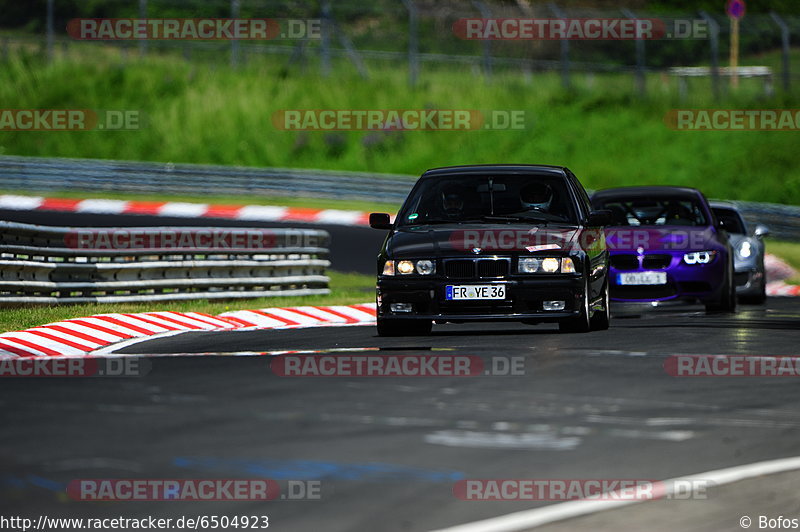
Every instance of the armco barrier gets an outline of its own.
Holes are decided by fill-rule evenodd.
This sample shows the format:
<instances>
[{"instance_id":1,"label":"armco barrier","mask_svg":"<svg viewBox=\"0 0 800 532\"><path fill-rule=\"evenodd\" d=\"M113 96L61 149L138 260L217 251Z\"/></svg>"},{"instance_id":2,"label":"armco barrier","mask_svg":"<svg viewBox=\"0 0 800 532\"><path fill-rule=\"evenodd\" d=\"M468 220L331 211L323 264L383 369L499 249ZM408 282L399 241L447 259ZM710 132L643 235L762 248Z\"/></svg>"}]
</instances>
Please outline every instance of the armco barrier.
<instances>
[{"instance_id":1,"label":"armco barrier","mask_svg":"<svg viewBox=\"0 0 800 532\"><path fill-rule=\"evenodd\" d=\"M329 279L326 275L329 235L326 231L311 229L272 229L173 227L121 228L59 228L0 221L0 305L156 301L251 298L260 297L327 294Z\"/></svg>"},{"instance_id":2,"label":"armco barrier","mask_svg":"<svg viewBox=\"0 0 800 532\"><path fill-rule=\"evenodd\" d=\"M403 175L272 168L255 168L81 159L62 159L4 156L0 158L0 189L33 191L82 190L101 195L103 191L116 192L171 194L197 194L201 184L203 193L215 195L276 195L357 199L399 204L405 199L415 180L414 176ZM762 223L768 226L775 239L800 241L800 207L780 204L734 201L750 223Z\"/></svg>"}]
</instances>

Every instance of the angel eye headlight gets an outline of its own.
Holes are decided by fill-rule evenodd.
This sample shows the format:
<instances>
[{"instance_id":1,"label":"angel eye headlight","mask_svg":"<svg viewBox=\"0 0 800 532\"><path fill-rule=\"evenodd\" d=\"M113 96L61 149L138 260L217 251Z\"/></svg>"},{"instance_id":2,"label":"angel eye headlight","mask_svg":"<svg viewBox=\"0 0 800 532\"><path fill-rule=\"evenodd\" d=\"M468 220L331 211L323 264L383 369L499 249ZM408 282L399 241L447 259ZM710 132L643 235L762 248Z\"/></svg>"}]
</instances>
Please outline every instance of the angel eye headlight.
<instances>
[{"instance_id":1,"label":"angel eye headlight","mask_svg":"<svg viewBox=\"0 0 800 532\"><path fill-rule=\"evenodd\" d=\"M713 259L717 251L700 251L698 252L692 252L684 254L683 259L685 263L690 265L701 264L706 264L710 263Z\"/></svg>"},{"instance_id":2,"label":"angel eye headlight","mask_svg":"<svg viewBox=\"0 0 800 532\"><path fill-rule=\"evenodd\" d=\"M435 272L435 266L432 260L420 260L416 262L416 270L418 274L423 275L429 275Z\"/></svg>"}]
</instances>

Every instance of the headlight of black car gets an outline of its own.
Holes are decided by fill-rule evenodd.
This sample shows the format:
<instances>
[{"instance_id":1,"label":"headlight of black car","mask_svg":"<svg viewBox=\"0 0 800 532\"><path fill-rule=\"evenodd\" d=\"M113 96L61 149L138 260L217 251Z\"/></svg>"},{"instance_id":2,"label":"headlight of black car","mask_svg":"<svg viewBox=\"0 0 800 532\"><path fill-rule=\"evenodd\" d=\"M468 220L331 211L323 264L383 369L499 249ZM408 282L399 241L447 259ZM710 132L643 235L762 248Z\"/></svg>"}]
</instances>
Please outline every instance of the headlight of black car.
<instances>
[{"instance_id":1,"label":"headlight of black car","mask_svg":"<svg viewBox=\"0 0 800 532\"><path fill-rule=\"evenodd\" d=\"M568 257L559 258L555 257L521 257L518 261L518 266L517 271L521 274L558 273L575 273L576 270L573 259Z\"/></svg>"},{"instance_id":2,"label":"headlight of black car","mask_svg":"<svg viewBox=\"0 0 800 532\"><path fill-rule=\"evenodd\" d=\"M430 275L435 273L435 262L427 259L419 260L402 260L398 261L392 260L387 260L384 264L382 275L386 276L403 275L410 275L415 273L421 275Z\"/></svg>"}]
</instances>

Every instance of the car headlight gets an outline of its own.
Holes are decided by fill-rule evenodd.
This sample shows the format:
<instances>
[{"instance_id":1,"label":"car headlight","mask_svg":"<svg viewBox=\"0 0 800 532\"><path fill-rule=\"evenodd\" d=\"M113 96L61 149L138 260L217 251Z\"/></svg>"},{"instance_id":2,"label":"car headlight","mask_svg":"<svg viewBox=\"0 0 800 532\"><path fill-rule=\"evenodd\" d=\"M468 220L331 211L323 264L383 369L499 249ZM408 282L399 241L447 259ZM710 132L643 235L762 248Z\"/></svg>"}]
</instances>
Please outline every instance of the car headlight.
<instances>
[{"instance_id":1,"label":"car headlight","mask_svg":"<svg viewBox=\"0 0 800 532\"><path fill-rule=\"evenodd\" d=\"M423 275L429 275L435 272L435 265L433 261L429 260L420 260L416 262L416 270L418 274Z\"/></svg>"},{"instance_id":2,"label":"car headlight","mask_svg":"<svg viewBox=\"0 0 800 532\"><path fill-rule=\"evenodd\" d=\"M544 258L530 257L523 257L518 259L518 272L523 274L534 273L575 273L576 269L572 258L564 258L548 257Z\"/></svg>"},{"instance_id":3,"label":"car headlight","mask_svg":"<svg viewBox=\"0 0 800 532\"><path fill-rule=\"evenodd\" d=\"M412 260L403 260L397 261L391 260L387 260L384 264L382 275L389 276L393 276L397 274L404 275L408 275L415 272L420 275L430 275L435 273L435 262L427 259L414 261Z\"/></svg>"},{"instance_id":4,"label":"car headlight","mask_svg":"<svg viewBox=\"0 0 800 532\"><path fill-rule=\"evenodd\" d=\"M702 264L707 264L711 262L714 258L716 254L716 251L700 251L696 252L685 253L683 259L685 263L689 265Z\"/></svg>"},{"instance_id":5,"label":"car headlight","mask_svg":"<svg viewBox=\"0 0 800 532\"><path fill-rule=\"evenodd\" d=\"M397 263L397 273L405 275L413 273L414 269L414 265L412 261L408 260L402 260Z\"/></svg>"},{"instance_id":6,"label":"car headlight","mask_svg":"<svg viewBox=\"0 0 800 532\"><path fill-rule=\"evenodd\" d=\"M747 240L743 240L739 245L737 251L738 255L742 258L749 258L752 254L752 244Z\"/></svg>"}]
</instances>

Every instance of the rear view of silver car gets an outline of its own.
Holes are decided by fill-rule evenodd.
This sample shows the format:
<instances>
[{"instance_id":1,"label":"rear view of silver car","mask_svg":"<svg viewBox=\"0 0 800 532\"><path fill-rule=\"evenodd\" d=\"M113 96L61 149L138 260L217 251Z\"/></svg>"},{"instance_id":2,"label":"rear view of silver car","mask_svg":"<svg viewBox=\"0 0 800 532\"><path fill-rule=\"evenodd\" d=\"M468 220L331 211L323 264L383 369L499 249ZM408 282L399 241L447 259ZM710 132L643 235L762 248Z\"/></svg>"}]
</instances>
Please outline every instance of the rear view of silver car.
<instances>
[{"instance_id":1,"label":"rear view of silver car","mask_svg":"<svg viewBox=\"0 0 800 532\"><path fill-rule=\"evenodd\" d=\"M766 279L764 262L765 250L765 244L763 238L769 234L768 228L760 223L750 227L732 203L716 202L711 202L712 211L720 223L722 228L729 233L730 242L734 252L734 274L737 296L742 303L763 304L766 299Z\"/></svg>"}]
</instances>

